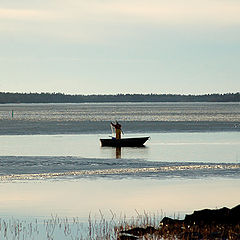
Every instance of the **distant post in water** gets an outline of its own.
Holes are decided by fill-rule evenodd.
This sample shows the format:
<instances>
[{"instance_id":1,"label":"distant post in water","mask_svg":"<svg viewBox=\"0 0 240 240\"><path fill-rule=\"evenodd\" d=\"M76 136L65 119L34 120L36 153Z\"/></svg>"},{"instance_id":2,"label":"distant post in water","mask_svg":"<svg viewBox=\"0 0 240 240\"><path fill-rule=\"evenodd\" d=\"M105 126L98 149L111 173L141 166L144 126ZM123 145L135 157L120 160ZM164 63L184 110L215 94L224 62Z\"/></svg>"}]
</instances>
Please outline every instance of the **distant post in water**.
<instances>
[{"instance_id":1,"label":"distant post in water","mask_svg":"<svg viewBox=\"0 0 240 240\"><path fill-rule=\"evenodd\" d=\"M112 121L111 124L115 129L116 135L116 139L121 139L121 134L122 130L121 129L121 125L116 121L115 125Z\"/></svg>"}]
</instances>

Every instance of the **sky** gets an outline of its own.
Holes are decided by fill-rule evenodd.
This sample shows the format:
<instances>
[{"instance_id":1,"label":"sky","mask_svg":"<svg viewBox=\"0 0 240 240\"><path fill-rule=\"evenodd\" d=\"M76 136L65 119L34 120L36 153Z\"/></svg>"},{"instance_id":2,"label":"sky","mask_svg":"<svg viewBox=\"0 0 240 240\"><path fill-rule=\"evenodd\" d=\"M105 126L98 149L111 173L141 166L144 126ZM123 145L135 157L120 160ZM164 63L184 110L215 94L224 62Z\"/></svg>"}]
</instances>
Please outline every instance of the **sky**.
<instances>
[{"instance_id":1,"label":"sky","mask_svg":"<svg viewBox=\"0 0 240 240\"><path fill-rule=\"evenodd\" d=\"M0 92L57 92L73 94L106 94L129 93L149 93L194 94L217 93L240 92L240 0L234 0L100 0L0 0Z\"/></svg>"}]
</instances>

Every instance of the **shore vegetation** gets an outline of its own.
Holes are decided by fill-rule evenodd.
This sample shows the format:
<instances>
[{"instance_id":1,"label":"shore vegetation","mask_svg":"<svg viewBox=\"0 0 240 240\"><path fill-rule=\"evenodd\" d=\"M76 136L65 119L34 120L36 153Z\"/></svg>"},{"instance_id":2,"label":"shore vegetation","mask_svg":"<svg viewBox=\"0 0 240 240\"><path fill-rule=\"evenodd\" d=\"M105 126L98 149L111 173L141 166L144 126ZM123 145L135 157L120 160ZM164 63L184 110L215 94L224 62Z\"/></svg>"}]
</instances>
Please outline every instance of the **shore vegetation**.
<instances>
[{"instance_id":1,"label":"shore vegetation","mask_svg":"<svg viewBox=\"0 0 240 240\"><path fill-rule=\"evenodd\" d=\"M92 103L115 102L240 102L240 93L228 93L222 94L218 93L214 94L194 95L166 94L127 94L105 95L73 95L61 93L18 93L4 92L0 92L0 104L13 103Z\"/></svg>"},{"instance_id":2,"label":"shore vegetation","mask_svg":"<svg viewBox=\"0 0 240 240\"><path fill-rule=\"evenodd\" d=\"M118 217L110 210L109 215L105 217L103 213L99 209L99 214L92 217L90 213L87 221L82 221L77 217L70 218L53 215L48 219L28 219L20 220L12 218L8 219L0 218L0 239L25 240L33 239L38 240L60 240L138 240L152 240L173 239L177 240L184 239L216 239L220 240L227 239L236 240L240 239L240 205L231 209L225 208L211 210L207 209L196 211L192 214L186 215L184 219L179 219L179 216L173 218L163 217L163 212L155 214L147 212L139 213L136 209L137 217L127 218L124 214Z\"/></svg>"}]
</instances>

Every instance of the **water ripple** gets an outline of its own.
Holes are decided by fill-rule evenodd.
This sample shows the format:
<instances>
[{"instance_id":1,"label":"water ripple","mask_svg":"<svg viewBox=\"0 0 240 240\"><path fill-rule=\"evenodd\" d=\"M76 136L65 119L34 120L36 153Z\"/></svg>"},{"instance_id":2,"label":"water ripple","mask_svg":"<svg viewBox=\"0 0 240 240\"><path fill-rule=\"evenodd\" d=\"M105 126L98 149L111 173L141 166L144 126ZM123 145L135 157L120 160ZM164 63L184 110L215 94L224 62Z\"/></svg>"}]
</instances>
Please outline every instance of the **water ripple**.
<instances>
[{"instance_id":1,"label":"water ripple","mask_svg":"<svg viewBox=\"0 0 240 240\"><path fill-rule=\"evenodd\" d=\"M170 162L152 162L144 160L123 159L117 162L113 159L89 159L73 157L0 157L0 163L1 167L0 174L0 181L25 180L37 180L60 179L73 179L91 177L106 177L117 178L130 177L134 178L139 177L164 178L172 177L189 178L216 177L240 177L240 164L211 163L211 164L202 163L184 162L174 163Z\"/></svg>"}]
</instances>

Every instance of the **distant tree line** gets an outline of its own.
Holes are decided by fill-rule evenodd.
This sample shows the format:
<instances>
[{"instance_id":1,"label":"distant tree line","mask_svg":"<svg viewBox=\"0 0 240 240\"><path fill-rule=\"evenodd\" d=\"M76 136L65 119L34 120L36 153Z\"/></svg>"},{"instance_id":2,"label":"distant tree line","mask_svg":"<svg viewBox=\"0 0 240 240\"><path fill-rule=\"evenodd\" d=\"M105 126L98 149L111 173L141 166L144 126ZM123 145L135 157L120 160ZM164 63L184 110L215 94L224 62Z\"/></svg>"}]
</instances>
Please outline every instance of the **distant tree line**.
<instances>
[{"instance_id":1,"label":"distant tree line","mask_svg":"<svg viewBox=\"0 0 240 240\"><path fill-rule=\"evenodd\" d=\"M60 93L20 93L0 92L0 104L13 103L85 103L90 102L88 103L109 102L240 102L240 92L234 93L216 94L194 95L189 95L167 94L128 94L106 95L72 95Z\"/></svg>"}]
</instances>

